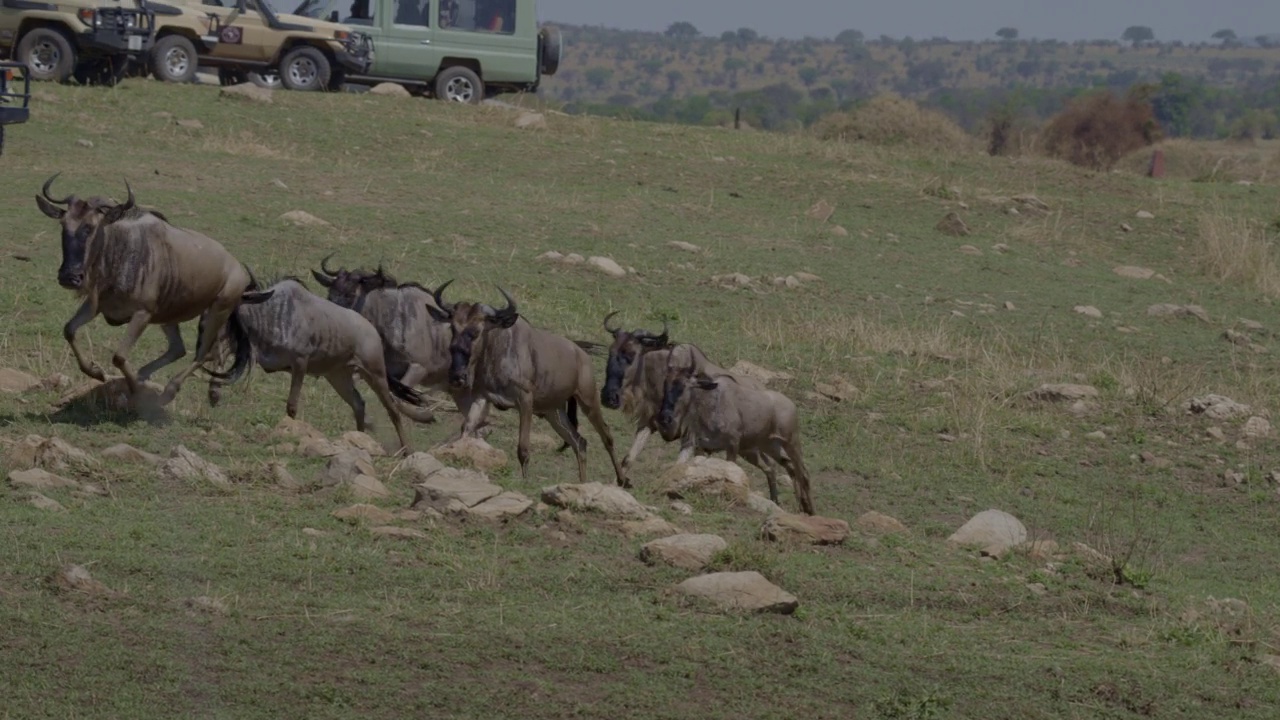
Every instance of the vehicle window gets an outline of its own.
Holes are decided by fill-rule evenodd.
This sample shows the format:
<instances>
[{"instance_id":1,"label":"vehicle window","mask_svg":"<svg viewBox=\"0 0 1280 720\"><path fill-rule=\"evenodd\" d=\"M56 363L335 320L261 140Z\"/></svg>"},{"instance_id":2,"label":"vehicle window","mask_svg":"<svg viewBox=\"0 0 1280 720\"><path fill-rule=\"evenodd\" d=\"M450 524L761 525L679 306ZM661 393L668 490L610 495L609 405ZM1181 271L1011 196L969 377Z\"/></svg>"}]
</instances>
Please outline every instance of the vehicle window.
<instances>
[{"instance_id":1,"label":"vehicle window","mask_svg":"<svg viewBox=\"0 0 1280 720\"><path fill-rule=\"evenodd\" d=\"M440 0L440 26L458 30L511 34L515 32L516 0Z\"/></svg>"},{"instance_id":2,"label":"vehicle window","mask_svg":"<svg viewBox=\"0 0 1280 720\"><path fill-rule=\"evenodd\" d=\"M348 22L352 20L362 20L367 22L360 24L371 24L375 18L376 2L372 0L352 0L349 7L350 14L343 22Z\"/></svg>"},{"instance_id":3,"label":"vehicle window","mask_svg":"<svg viewBox=\"0 0 1280 720\"><path fill-rule=\"evenodd\" d=\"M430 0L396 0L393 24L429 27Z\"/></svg>"}]
</instances>

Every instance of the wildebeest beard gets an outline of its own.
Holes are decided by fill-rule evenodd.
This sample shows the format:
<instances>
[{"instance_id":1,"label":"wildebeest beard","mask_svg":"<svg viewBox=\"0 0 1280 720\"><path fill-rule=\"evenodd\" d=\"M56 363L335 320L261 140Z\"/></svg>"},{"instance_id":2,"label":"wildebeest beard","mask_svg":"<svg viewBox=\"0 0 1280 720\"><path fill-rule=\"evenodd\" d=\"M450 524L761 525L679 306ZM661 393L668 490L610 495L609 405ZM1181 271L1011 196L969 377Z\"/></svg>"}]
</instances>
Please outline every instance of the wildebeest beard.
<instances>
[{"instance_id":1,"label":"wildebeest beard","mask_svg":"<svg viewBox=\"0 0 1280 720\"><path fill-rule=\"evenodd\" d=\"M457 336L450 345L451 364L449 374L449 383L455 387L462 387L466 385L468 380L468 370L472 354L475 337L475 330L468 329Z\"/></svg>"},{"instance_id":2,"label":"wildebeest beard","mask_svg":"<svg viewBox=\"0 0 1280 720\"><path fill-rule=\"evenodd\" d=\"M627 357L620 351L610 355L606 365L606 376L604 385L602 389L602 403L611 409L618 409L621 405L621 386L628 368L634 361L634 357Z\"/></svg>"},{"instance_id":3,"label":"wildebeest beard","mask_svg":"<svg viewBox=\"0 0 1280 720\"><path fill-rule=\"evenodd\" d=\"M57 273L58 284L64 288L78 290L83 285L85 274L85 262L90 239L93 235L96 242L101 242L104 233L101 227L96 228L88 224L82 224L69 233L64 227L62 234L62 261Z\"/></svg>"}]
</instances>

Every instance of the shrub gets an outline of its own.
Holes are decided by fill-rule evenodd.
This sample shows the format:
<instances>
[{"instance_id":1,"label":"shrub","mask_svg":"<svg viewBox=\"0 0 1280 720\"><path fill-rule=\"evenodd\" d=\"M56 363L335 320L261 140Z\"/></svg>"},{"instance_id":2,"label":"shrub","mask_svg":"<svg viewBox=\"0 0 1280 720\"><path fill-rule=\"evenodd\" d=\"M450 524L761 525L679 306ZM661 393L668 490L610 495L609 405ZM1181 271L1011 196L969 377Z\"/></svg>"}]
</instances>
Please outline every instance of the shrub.
<instances>
[{"instance_id":1,"label":"shrub","mask_svg":"<svg viewBox=\"0 0 1280 720\"><path fill-rule=\"evenodd\" d=\"M1161 133L1150 102L1133 95L1121 99L1106 90L1075 98L1046 124L1042 134L1042 145L1049 156L1067 160L1076 165L1098 170L1108 170L1124 155L1158 141Z\"/></svg>"},{"instance_id":2,"label":"shrub","mask_svg":"<svg viewBox=\"0 0 1280 720\"><path fill-rule=\"evenodd\" d=\"M849 111L826 115L814 124L813 131L820 139L864 142L880 145L904 145L936 149L967 150L973 148L974 140L961 127L941 112L922 108L912 101L895 95L880 95Z\"/></svg>"}]
</instances>

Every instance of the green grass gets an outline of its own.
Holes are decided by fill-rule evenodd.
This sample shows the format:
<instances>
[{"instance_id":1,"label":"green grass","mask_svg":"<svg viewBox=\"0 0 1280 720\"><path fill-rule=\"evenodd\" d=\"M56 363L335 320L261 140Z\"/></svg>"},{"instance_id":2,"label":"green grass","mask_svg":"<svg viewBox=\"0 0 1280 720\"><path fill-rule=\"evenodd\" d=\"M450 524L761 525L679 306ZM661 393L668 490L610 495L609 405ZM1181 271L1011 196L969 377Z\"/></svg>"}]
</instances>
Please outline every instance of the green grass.
<instances>
[{"instance_id":1,"label":"green grass","mask_svg":"<svg viewBox=\"0 0 1280 720\"><path fill-rule=\"evenodd\" d=\"M239 481L229 494L162 480L143 467L107 465L92 474L111 496L86 500L51 491L69 513L38 511L7 485L0 496L0 717L883 717L1274 717L1280 701L1276 672L1258 660L1279 653L1277 490L1265 477L1278 464L1271 438L1236 444L1244 418L1216 423L1182 411L1188 397L1216 391L1268 412L1278 391L1271 301L1255 282L1219 282L1194 260L1205 215L1274 222L1277 186L1148 180L1129 173L1087 173L1055 162L825 144L799 137L549 115L547 130L517 130L508 111L369 96L277 93L271 106L219 99L217 89L132 81L114 90L41 86L31 122L9 132L0 205L0 366L80 377L59 333L77 303L55 284L59 234L31 199L49 174L64 171L53 192L123 196L126 177L142 202L218 239L260 275L306 272L330 251L346 267L384 262L401 279L433 284L456 277L450 297L498 301L495 283L510 289L530 321L581 339L606 340L599 320L614 308L627 326L670 326L726 366L742 358L796 376L780 388L798 402L818 513L851 521L869 509L893 515L912 528L906 537L853 536L842 548L782 548L758 539L759 517L697 499L693 517L675 516L651 484L677 452L652 442L635 469L636 496L688 530L719 533L730 542L716 569L756 569L801 599L795 616L732 616L675 600L669 590L688 574L639 562L637 541L589 520L560 537L550 512L495 527L449 520L427 526L428 540L382 539L330 517L341 497L276 491L264 466L278 454L263 432L283 416L288 378L259 373L208 409L200 379L187 382L167 423L49 414L55 391L0 396L1 436L56 435L91 452L121 441L162 454L180 442L225 468ZM1019 552L994 562L943 542L968 517L991 506L1016 514L1035 535L1128 557L1123 586L1073 553L1050 565ZM333 437L353 426L348 410L323 382L307 382L300 416ZM572 456L539 451L527 481L506 470L495 481L535 497L542 486L576 480ZM1102 396L1084 415L1022 397L1043 382L1093 382ZM53 592L45 579L64 563L80 563L121 596L93 598ZM623 279L533 259L548 250L610 256L638 272ZM1145 308L1159 302L1202 304L1212 321L1148 318ZM122 331L97 320L83 335L104 367ZM1264 322L1259 353L1221 339L1243 317ZM457 427L454 414L411 431L417 449L428 449ZM811 388L840 377L859 391L842 404L808 398ZM492 443L514 457L515 416L497 413ZM1250 609L1244 621L1205 610L1209 598L1242 598ZM333 229L295 229L277 217L298 208L330 221ZM1052 209L1043 216L989 199L1033 192ZM377 467L403 509L413 491L384 458ZM758 288L723 290L708 278L738 271L760 279ZM954 208L974 233L955 239L933 229ZM599 441L588 433L591 477L612 482ZM1171 281L1125 279L1111 272L1115 265L1147 266ZM160 333L151 329L132 353L136 366L160 352ZM823 281L776 289L771 278L805 270ZM805 214L818 199L837 207L826 227ZM287 456L293 474L306 479L321 463ZM392 441L390 423L370 401L376 436ZM614 437L625 450L630 423L610 411ZM220 599L225 613L188 607L198 595ZM702 245L704 255L668 249L671 239ZM1245 483L1224 488L1223 470L1245 470ZM1074 305L1097 305L1101 321L1072 312ZM1145 450L1171 462L1162 468L1136 459ZM173 119L199 118L204 129L176 127ZM1221 445L1205 434L1215 423L1228 435Z\"/></svg>"}]
</instances>

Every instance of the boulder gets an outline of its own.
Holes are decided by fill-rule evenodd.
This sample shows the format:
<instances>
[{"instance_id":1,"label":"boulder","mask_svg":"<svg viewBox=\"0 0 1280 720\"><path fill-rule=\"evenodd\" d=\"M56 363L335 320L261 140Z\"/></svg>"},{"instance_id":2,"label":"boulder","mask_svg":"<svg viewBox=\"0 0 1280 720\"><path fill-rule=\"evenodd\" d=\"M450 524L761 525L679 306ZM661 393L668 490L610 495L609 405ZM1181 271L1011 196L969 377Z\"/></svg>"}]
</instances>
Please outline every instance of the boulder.
<instances>
[{"instance_id":1,"label":"boulder","mask_svg":"<svg viewBox=\"0 0 1280 720\"><path fill-rule=\"evenodd\" d=\"M42 382L36 377L22 371L8 368L0 368L0 392L11 393L22 393L34 389L42 387Z\"/></svg>"},{"instance_id":2,"label":"boulder","mask_svg":"<svg viewBox=\"0 0 1280 720\"><path fill-rule=\"evenodd\" d=\"M1200 397L1193 398L1187 402L1186 409L1189 414L1201 414L1213 419L1224 420L1246 415L1252 412L1250 406L1237 402L1230 398L1216 394L1211 394Z\"/></svg>"},{"instance_id":3,"label":"boulder","mask_svg":"<svg viewBox=\"0 0 1280 720\"><path fill-rule=\"evenodd\" d=\"M694 494L724 498L739 503L745 503L750 490L748 479L744 470L735 463L708 456L696 456L685 463L672 465L659 479L657 485L671 498L680 499Z\"/></svg>"},{"instance_id":4,"label":"boulder","mask_svg":"<svg viewBox=\"0 0 1280 720\"><path fill-rule=\"evenodd\" d=\"M164 459L158 455L140 450L128 444L120 443L104 449L100 454L102 458L119 462L139 464L159 465Z\"/></svg>"},{"instance_id":5,"label":"boulder","mask_svg":"<svg viewBox=\"0 0 1280 720\"><path fill-rule=\"evenodd\" d=\"M397 83L383 82L372 86L368 91L369 94L382 96L406 98L411 97L411 94L404 86Z\"/></svg>"},{"instance_id":6,"label":"boulder","mask_svg":"<svg viewBox=\"0 0 1280 720\"><path fill-rule=\"evenodd\" d=\"M41 468L32 468L25 470L15 470L8 473L9 483L16 488L25 488L36 491L42 491L80 487L78 482L51 473Z\"/></svg>"},{"instance_id":7,"label":"boulder","mask_svg":"<svg viewBox=\"0 0 1280 720\"><path fill-rule=\"evenodd\" d=\"M599 482L592 482L583 484L563 484L542 488L542 500L549 505L576 510L589 510L611 518L642 520L646 519L651 515L650 511L625 490L614 485L605 485Z\"/></svg>"},{"instance_id":8,"label":"boulder","mask_svg":"<svg viewBox=\"0 0 1280 720\"><path fill-rule=\"evenodd\" d=\"M491 520L504 520L522 515L534 505L532 500L518 492L506 491L481 502L467 509L466 513L470 516Z\"/></svg>"},{"instance_id":9,"label":"boulder","mask_svg":"<svg viewBox=\"0 0 1280 720\"><path fill-rule=\"evenodd\" d=\"M362 451L371 457L380 457L386 455L386 451L381 443L366 433L358 431L347 431L341 435L337 443L341 445L345 445L353 449Z\"/></svg>"},{"instance_id":10,"label":"boulder","mask_svg":"<svg viewBox=\"0 0 1280 720\"><path fill-rule=\"evenodd\" d=\"M988 509L977 514L948 538L950 544L981 548L985 554L995 554L1003 550L1020 545L1028 540L1025 526L1014 516L996 509Z\"/></svg>"},{"instance_id":11,"label":"boulder","mask_svg":"<svg viewBox=\"0 0 1280 720\"><path fill-rule=\"evenodd\" d=\"M46 438L35 434L30 434L7 447L6 458L8 466L14 468L23 468L40 467L48 470L61 471L92 468L98 466L98 461L82 450L57 437Z\"/></svg>"},{"instance_id":12,"label":"boulder","mask_svg":"<svg viewBox=\"0 0 1280 720\"><path fill-rule=\"evenodd\" d=\"M158 467L162 477L172 481L187 482L197 482L202 481L223 490L230 489L232 485L225 473L217 466L199 456L182 445L177 445L171 452L170 457Z\"/></svg>"},{"instance_id":13,"label":"boulder","mask_svg":"<svg viewBox=\"0 0 1280 720\"><path fill-rule=\"evenodd\" d=\"M353 482L360 475L376 477L377 473L368 454L363 451L347 448L329 458L324 469L316 477L316 482L323 487L330 487Z\"/></svg>"},{"instance_id":14,"label":"boulder","mask_svg":"<svg viewBox=\"0 0 1280 720\"><path fill-rule=\"evenodd\" d=\"M503 493L503 488L494 484L482 473L472 470L453 468L446 468L432 474L423 481L415 485L415 497L411 507L416 508L429 507L442 512L454 512L465 511Z\"/></svg>"},{"instance_id":15,"label":"boulder","mask_svg":"<svg viewBox=\"0 0 1280 720\"><path fill-rule=\"evenodd\" d=\"M379 525L384 525L396 521L396 516L391 512L370 504L354 504L347 507L335 510L330 514L334 518L352 523L357 523L365 521Z\"/></svg>"},{"instance_id":16,"label":"boulder","mask_svg":"<svg viewBox=\"0 0 1280 720\"><path fill-rule=\"evenodd\" d=\"M490 445L484 439L468 436L433 449L431 454L444 463L468 466L483 472L489 472L506 467L508 460L505 452Z\"/></svg>"},{"instance_id":17,"label":"boulder","mask_svg":"<svg viewBox=\"0 0 1280 720\"><path fill-rule=\"evenodd\" d=\"M901 522L895 518L875 511L868 511L856 519L855 524L859 530L868 533L878 535L907 532L907 527Z\"/></svg>"},{"instance_id":18,"label":"boulder","mask_svg":"<svg viewBox=\"0 0 1280 720\"><path fill-rule=\"evenodd\" d=\"M843 543L850 533L850 525L844 520L782 512L769 515L762 528L762 535L771 541L791 541L822 545L834 545Z\"/></svg>"},{"instance_id":19,"label":"boulder","mask_svg":"<svg viewBox=\"0 0 1280 720\"><path fill-rule=\"evenodd\" d=\"M721 537L711 534L677 534L650 541L642 546L639 553L639 558L646 563L653 564L661 562L675 567L698 572L708 565L714 556L728 547L728 543Z\"/></svg>"},{"instance_id":20,"label":"boulder","mask_svg":"<svg viewBox=\"0 0 1280 720\"><path fill-rule=\"evenodd\" d=\"M796 597L773 584L756 571L738 572L723 572L700 575L688 579L676 586L677 592L714 603L724 609L754 612L771 612L790 615L799 605Z\"/></svg>"},{"instance_id":21,"label":"boulder","mask_svg":"<svg viewBox=\"0 0 1280 720\"><path fill-rule=\"evenodd\" d=\"M599 256L593 256L587 259L587 264L599 270L610 277L619 278L626 277L627 271L611 258Z\"/></svg>"}]
</instances>

